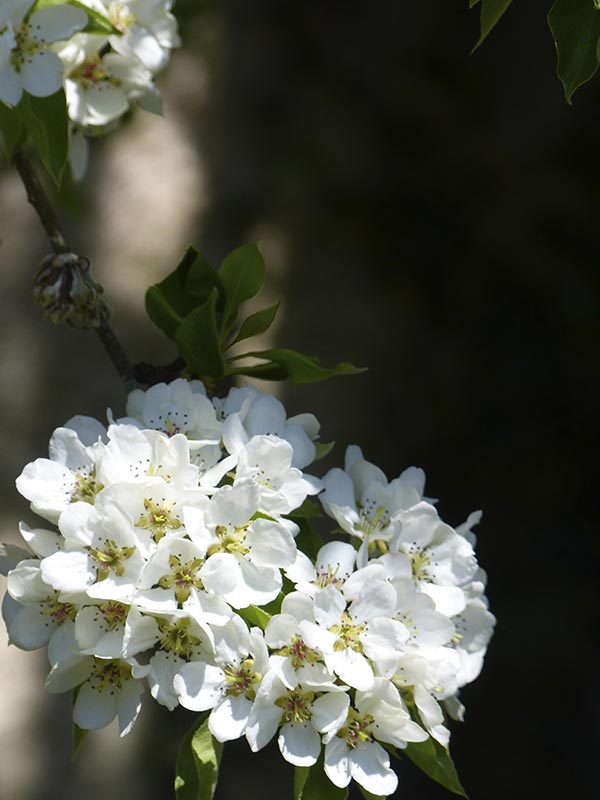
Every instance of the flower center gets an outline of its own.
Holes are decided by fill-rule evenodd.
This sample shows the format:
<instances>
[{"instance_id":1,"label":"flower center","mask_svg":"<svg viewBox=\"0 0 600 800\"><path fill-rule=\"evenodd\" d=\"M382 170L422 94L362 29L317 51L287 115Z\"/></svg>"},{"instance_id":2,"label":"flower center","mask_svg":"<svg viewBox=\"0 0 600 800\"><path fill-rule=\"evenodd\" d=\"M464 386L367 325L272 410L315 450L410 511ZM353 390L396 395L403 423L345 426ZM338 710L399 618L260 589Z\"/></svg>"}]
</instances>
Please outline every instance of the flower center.
<instances>
[{"instance_id":1,"label":"flower center","mask_svg":"<svg viewBox=\"0 0 600 800\"><path fill-rule=\"evenodd\" d=\"M94 658L93 669L91 679L92 688L101 693L108 690L111 695L117 690L122 688L123 682L131 678L132 672L130 665L119 660L109 660Z\"/></svg>"},{"instance_id":2,"label":"flower center","mask_svg":"<svg viewBox=\"0 0 600 800\"><path fill-rule=\"evenodd\" d=\"M189 598L192 588L203 589L203 584L197 573L204 562L202 558L196 558L186 562L182 562L181 557L174 554L169 555L169 565L172 572L161 577L159 581L159 586L164 589L174 589L177 602L180 606Z\"/></svg>"},{"instance_id":3,"label":"flower center","mask_svg":"<svg viewBox=\"0 0 600 800\"><path fill-rule=\"evenodd\" d=\"M306 645L301 636L295 635L292 639L289 645L279 650L277 654L291 657L291 662L295 670L298 669L305 663L314 663L320 660L320 654Z\"/></svg>"},{"instance_id":4,"label":"flower center","mask_svg":"<svg viewBox=\"0 0 600 800\"><path fill-rule=\"evenodd\" d=\"M277 705L283 709L282 723L288 722L305 723L311 719L312 713L311 705L315 696L313 692L307 692L303 693L297 689L289 691L275 701Z\"/></svg>"},{"instance_id":5,"label":"flower center","mask_svg":"<svg viewBox=\"0 0 600 800\"><path fill-rule=\"evenodd\" d=\"M124 626L128 612L128 607L120 603L112 601L110 601L101 605L99 609L108 630L112 630Z\"/></svg>"},{"instance_id":6,"label":"flower center","mask_svg":"<svg viewBox=\"0 0 600 800\"><path fill-rule=\"evenodd\" d=\"M55 623L60 624L68 620L74 620L77 613L77 607L69 603L63 603L58 600L58 592L55 592L54 596L49 598L41 604L41 613L45 616L50 616Z\"/></svg>"},{"instance_id":7,"label":"flower center","mask_svg":"<svg viewBox=\"0 0 600 800\"><path fill-rule=\"evenodd\" d=\"M411 563L413 579L416 581L421 580L428 581L430 580L430 576L428 567L430 563L430 556L423 550L416 549L412 547L409 548L408 557L410 559Z\"/></svg>"},{"instance_id":8,"label":"flower center","mask_svg":"<svg viewBox=\"0 0 600 800\"><path fill-rule=\"evenodd\" d=\"M182 618L173 623L166 621L159 621L159 629L161 634L160 643L160 648L168 652L171 652L188 661L192 656L194 652L201 644L201 639L189 633L191 622L190 618Z\"/></svg>"},{"instance_id":9,"label":"flower center","mask_svg":"<svg viewBox=\"0 0 600 800\"><path fill-rule=\"evenodd\" d=\"M228 526L218 525L214 531L219 541L208 548L207 555L210 556L218 552L235 553L242 555L247 555L250 549L244 544L246 537L246 527L235 528Z\"/></svg>"},{"instance_id":10,"label":"flower center","mask_svg":"<svg viewBox=\"0 0 600 800\"><path fill-rule=\"evenodd\" d=\"M96 495L105 487L102 483L96 480L96 474L94 469L88 474L80 473L76 473L75 478L75 484L71 496L71 503L78 502L85 502L94 505Z\"/></svg>"},{"instance_id":11,"label":"flower center","mask_svg":"<svg viewBox=\"0 0 600 800\"><path fill-rule=\"evenodd\" d=\"M16 72L20 72L25 62L33 56L40 52L45 44L44 40L40 39L35 35L31 35L31 26L27 23L22 23L14 35L15 45L11 52L10 61Z\"/></svg>"},{"instance_id":12,"label":"flower center","mask_svg":"<svg viewBox=\"0 0 600 800\"><path fill-rule=\"evenodd\" d=\"M242 695L251 700L255 699L256 694L254 686L262 680L262 675L254 670L254 660L250 658L245 660L240 665L229 665L224 668L224 672L227 684L226 689L226 693L237 697Z\"/></svg>"},{"instance_id":13,"label":"flower center","mask_svg":"<svg viewBox=\"0 0 600 800\"><path fill-rule=\"evenodd\" d=\"M109 18L113 25L122 33L127 33L133 26L137 20L136 16L120 2L116 2L111 4L109 11Z\"/></svg>"},{"instance_id":14,"label":"flower center","mask_svg":"<svg viewBox=\"0 0 600 800\"><path fill-rule=\"evenodd\" d=\"M345 726L341 728L337 735L345 740L348 746L353 749L358 745L372 741L373 737L371 733L370 727L374 722L374 717L370 714L361 715L354 708L350 708Z\"/></svg>"},{"instance_id":15,"label":"flower center","mask_svg":"<svg viewBox=\"0 0 600 800\"><path fill-rule=\"evenodd\" d=\"M333 585L336 586L343 581L337 576L340 566L339 564L334 568L330 565L328 565L326 571L322 572L318 572L314 582L318 587L323 588L329 585Z\"/></svg>"},{"instance_id":16,"label":"flower center","mask_svg":"<svg viewBox=\"0 0 600 800\"><path fill-rule=\"evenodd\" d=\"M97 577L99 581L106 579L112 571L117 576L124 575L125 568L123 562L129 559L135 551L135 547L118 547L115 541L110 539L105 541L104 549L94 548L92 547L88 548L90 556L97 564Z\"/></svg>"},{"instance_id":17,"label":"flower center","mask_svg":"<svg viewBox=\"0 0 600 800\"><path fill-rule=\"evenodd\" d=\"M76 81L85 89L109 83L115 86L119 86L121 81L109 75L103 64L100 56L95 56L83 62L69 77L73 80Z\"/></svg>"},{"instance_id":18,"label":"flower center","mask_svg":"<svg viewBox=\"0 0 600 800\"><path fill-rule=\"evenodd\" d=\"M334 651L338 652L349 648L362 654L363 648L359 638L366 628L366 625L356 624L348 612L344 612L340 623L328 629L339 637L334 644Z\"/></svg>"},{"instance_id":19,"label":"flower center","mask_svg":"<svg viewBox=\"0 0 600 800\"><path fill-rule=\"evenodd\" d=\"M178 517L172 513L175 504L163 501L162 505L156 501L149 499L144 499L144 503L145 513L143 513L135 524L139 528L146 529L151 531L153 540L157 543L165 536L167 529L172 530L176 530L182 527L182 523Z\"/></svg>"}]
</instances>

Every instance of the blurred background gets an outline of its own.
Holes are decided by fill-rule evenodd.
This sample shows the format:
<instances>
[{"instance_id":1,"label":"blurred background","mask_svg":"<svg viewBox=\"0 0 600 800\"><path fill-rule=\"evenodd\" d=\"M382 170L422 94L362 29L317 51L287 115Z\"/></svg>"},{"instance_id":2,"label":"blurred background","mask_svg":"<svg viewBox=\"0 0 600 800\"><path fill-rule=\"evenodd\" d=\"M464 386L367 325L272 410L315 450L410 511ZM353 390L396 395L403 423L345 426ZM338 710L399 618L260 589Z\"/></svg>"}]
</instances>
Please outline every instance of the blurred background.
<instances>
[{"instance_id":1,"label":"blurred background","mask_svg":"<svg viewBox=\"0 0 600 800\"><path fill-rule=\"evenodd\" d=\"M336 450L316 472L341 463L346 443L355 443L392 478L410 463L424 467L442 516L454 526L482 507L477 555L489 574L489 598L499 623L480 679L464 691L466 722L453 728L451 751L471 799L591 797L599 726L597 610L598 537L591 532L598 486L598 218L600 214L600 80L581 89L570 108L554 75L555 52L544 20L549 1L517 2L481 49L468 55L478 35L478 14L467 12L465 0L282 3L275 0L177 1L184 43L160 82L166 118L138 114L120 131L94 146L90 176L62 199L61 215L75 250L90 257L113 311L112 324L134 360L168 361L176 354L143 314L143 290L173 268L186 245L193 242L214 262L242 242L261 240L270 268L268 292L285 299L279 324L269 341L318 354L326 365L346 359L370 369L362 376L278 390L290 413L314 411L322 423L322 441L337 440ZM0 540L17 542L17 521L35 519L13 485L24 464L45 453L50 432L76 412L103 418L108 405L120 414L125 402L118 379L94 335L45 324L30 301L30 281L48 248L14 171L5 167L0 177ZM173 766L178 743L194 716L147 703L135 731L121 742L114 727L89 737L76 763L70 761L70 698L44 695L45 655L8 648L0 631L0 799L5 800L156 800L172 796ZM217 799L292 797L292 769L271 749L255 756L241 742L226 747ZM433 800L451 796L403 761L397 797Z\"/></svg>"}]
</instances>

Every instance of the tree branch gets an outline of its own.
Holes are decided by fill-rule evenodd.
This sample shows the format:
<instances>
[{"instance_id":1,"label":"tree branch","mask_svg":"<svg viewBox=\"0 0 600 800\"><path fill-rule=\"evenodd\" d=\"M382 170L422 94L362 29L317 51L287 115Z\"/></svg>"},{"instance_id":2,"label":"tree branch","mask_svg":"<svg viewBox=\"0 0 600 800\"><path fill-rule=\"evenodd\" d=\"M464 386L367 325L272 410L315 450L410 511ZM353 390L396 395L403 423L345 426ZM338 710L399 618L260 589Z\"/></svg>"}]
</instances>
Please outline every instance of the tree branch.
<instances>
[{"instance_id":1,"label":"tree branch","mask_svg":"<svg viewBox=\"0 0 600 800\"><path fill-rule=\"evenodd\" d=\"M26 190L28 200L36 212L44 228L53 252L57 255L62 255L73 252L66 241L63 231L45 190L31 163L23 151L17 151L13 156L14 163ZM127 391L137 387L135 369L106 319L102 318L93 327L110 359L124 383Z\"/></svg>"}]
</instances>

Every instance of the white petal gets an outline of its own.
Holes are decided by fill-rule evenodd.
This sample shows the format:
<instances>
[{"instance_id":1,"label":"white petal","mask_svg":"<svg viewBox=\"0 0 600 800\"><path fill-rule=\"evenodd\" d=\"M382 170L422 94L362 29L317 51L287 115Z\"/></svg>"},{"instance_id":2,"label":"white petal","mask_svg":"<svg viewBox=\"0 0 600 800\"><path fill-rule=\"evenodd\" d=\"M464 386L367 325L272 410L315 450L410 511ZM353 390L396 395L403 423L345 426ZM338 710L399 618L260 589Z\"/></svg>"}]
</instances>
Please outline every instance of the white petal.
<instances>
[{"instance_id":1,"label":"white petal","mask_svg":"<svg viewBox=\"0 0 600 800\"><path fill-rule=\"evenodd\" d=\"M128 680L123 687L119 695L117 704L119 728L121 737L127 735L132 729L142 708L141 696L144 690L141 681L137 680Z\"/></svg>"},{"instance_id":2,"label":"white petal","mask_svg":"<svg viewBox=\"0 0 600 800\"><path fill-rule=\"evenodd\" d=\"M389 766L389 759L383 748L376 742L369 742L364 745L360 745L351 752L350 768L351 776L370 793L377 795L388 796L396 790L398 781L396 774Z\"/></svg>"},{"instance_id":3,"label":"white petal","mask_svg":"<svg viewBox=\"0 0 600 800\"><path fill-rule=\"evenodd\" d=\"M346 720L350 701L346 692L328 692L315 700L312 705L312 723L317 730L324 734L336 733L343 725Z\"/></svg>"},{"instance_id":4,"label":"white petal","mask_svg":"<svg viewBox=\"0 0 600 800\"><path fill-rule=\"evenodd\" d=\"M21 73L24 89L30 94L37 97L47 97L58 91L62 85L63 63L56 54L44 49L27 57L22 66Z\"/></svg>"},{"instance_id":5,"label":"white petal","mask_svg":"<svg viewBox=\"0 0 600 800\"><path fill-rule=\"evenodd\" d=\"M52 7L45 7L34 12L29 19L29 23L33 35L38 37L49 43L69 39L73 34L86 26L87 22L87 14L82 9L67 5Z\"/></svg>"},{"instance_id":6,"label":"white petal","mask_svg":"<svg viewBox=\"0 0 600 800\"><path fill-rule=\"evenodd\" d=\"M335 736L331 741L326 744L325 749L324 768L325 772L334 785L343 788L349 784L351 779L350 768L349 749L343 739Z\"/></svg>"},{"instance_id":7,"label":"white petal","mask_svg":"<svg viewBox=\"0 0 600 800\"><path fill-rule=\"evenodd\" d=\"M226 683L224 672L218 667L209 665L202 662L190 662L182 667L174 679L174 687L180 703L184 707L193 711L204 711L214 707L223 698L222 689Z\"/></svg>"},{"instance_id":8,"label":"white petal","mask_svg":"<svg viewBox=\"0 0 600 800\"><path fill-rule=\"evenodd\" d=\"M298 766L308 767L316 763L321 749L321 740L315 729L307 723L295 723L291 722L285 724L281 729L278 739L279 748L283 756L288 762Z\"/></svg>"},{"instance_id":9,"label":"white petal","mask_svg":"<svg viewBox=\"0 0 600 800\"><path fill-rule=\"evenodd\" d=\"M252 702L243 696L228 696L217 706L213 710L209 718L209 730L216 739L222 742L228 741L239 738L244 733L252 707Z\"/></svg>"},{"instance_id":10,"label":"white petal","mask_svg":"<svg viewBox=\"0 0 600 800\"><path fill-rule=\"evenodd\" d=\"M113 690L100 692L92 686L92 682L86 682L78 692L73 711L74 722L81 728L88 730L98 730L109 724L115 717L117 713L117 693Z\"/></svg>"}]
</instances>

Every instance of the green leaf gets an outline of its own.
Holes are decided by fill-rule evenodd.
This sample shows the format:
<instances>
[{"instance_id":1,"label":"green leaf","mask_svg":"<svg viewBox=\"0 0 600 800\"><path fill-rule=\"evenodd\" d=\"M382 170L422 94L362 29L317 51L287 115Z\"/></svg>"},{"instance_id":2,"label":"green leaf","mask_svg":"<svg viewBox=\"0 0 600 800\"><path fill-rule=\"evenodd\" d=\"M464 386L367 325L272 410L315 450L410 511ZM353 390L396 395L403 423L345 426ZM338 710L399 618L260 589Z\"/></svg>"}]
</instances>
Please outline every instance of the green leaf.
<instances>
[{"instance_id":1,"label":"green leaf","mask_svg":"<svg viewBox=\"0 0 600 800\"><path fill-rule=\"evenodd\" d=\"M89 34L114 35L122 36L122 32L117 29L113 24L106 16L76 0L38 0L32 10L36 10L43 7L59 5L71 5L82 9L88 16L88 23L81 31Z\"/></svg>"},{"instance_id":2,"label":"green leaf","mask_svg":"<svg viewBox=\"0 0 600 800\"><path fill-rule=\"evenodd\" d=\"M449 751L431 737L423 742L410 742L403 751L412 761L418 767L431 778L455 794L467 798L467 794L461 784Z\"/></svg>"},{"instance_id":3,"label":"green leaf","mask_svg":"<svg viewBox=\"0 0 600 800\"><path fill-rule=\"evenodd\" d=\"M571 98L577 88L589 80L597 70L599 61L598 48L600 37L600 10L589 0L555 0L548 16L548 23L553 36L557 53L557 74L563 85L566 99L571 105Z\"/></svg>"},{"instance_id":4,"label":"green leaf","mask_svg":"<svg viewBox=\"0 0 600 800\"><path fill-rule=\"evenodd\" d=\"M511 4L512 0L481 0L480 25L480 37L477 42L474 49L477 49L495 26L500 19ZM470 0L469 4L469 8L474 7L479 0Z\"/></svg>"},{"instance_id":5,"label":"green leaf","mask_svg":"<svg viewBox=\"0 0 600 800\"><path fill-rule=\"evenodd\" d=\"M22 122L28 131L47 171L58 186L67 160L68 152L68 120L65 94L62 89L48 97L33 97L25 92L17 108Z\"/></svg>"},{"instance_id":6,"label":"green leaf","mask_svg":"<svg viewBox=\"0 0 600 800\"><path fill-rule=\"evenodd\" d=\"M251 605L242 609L238 609L237 612L249 626L257 626L264 630L270 620L272 615L259 606Z\"/></svg>"},{"instance_id":7,"label":"green leaf","mask_svg":"<svg viewBox=\"0 0 600 800\"><path fill-rule=\"evenodd\" d=\"M26 133L16 108L9 108L0 101L0 131L8 157L12 157L15 151L22 142Z\"/></svg>"},{"instance_id":8,"label":"green leaf","mask_svg":"<svg viewBox=\"0 0 600 800\"><path fill-rule=\"evenodd\" d=\"M83 744L89 733L89 730L83 729L74 723L73 722L72 731L72 759L74 760L78 755Z\"/></svg>"},{"instance_id":9,"label":"green leaf","mask_svg":"<svg viewBox=\"0 0 600 800\"><path fill-rule=\"evenodd\" d=\"M237 368L230 370L231 374L246 374L269 379L283 379L278 376L283 373L295 383L308 383L320 381L334 376L341 375L357 374L366 370L358 368L347 362L343 362L332 368L321 367L317 359L289 349L272 349L263 351L250 352L236 358L252 357L263 359L268 362L264 375L257 375L256 367L244 368ZM271 378L268 371L273 369L272 365L278 365L282 371L273 370L277 377Z\"/></svg>"},{"instance_id":10,"label":"green leaf","mask_svg":"<svg viewBox=\"0 0 600 800\"><path fill-rule=\"evenodd\" d=\"M204 256L195 250L195 257L190 266L184 281L184 291L187 296L195 299L196 301L203 302L208 298L213 288L219 288L220 282L217 270L206 260Z\"/></svg>"},{"instance_id":11,"label":"green leaf","mask_svg":"<svg viewBox=\"0 0 600 800\"><path fill-rule=\"evenodd\" d=\"M294 800L346 800L349 793L349 788L340 788L334 785L329 779L325 773L323 767L323 757L322 753L318 760L312 767L295 767L294 786Z\"/></svg>"},{"instance_id":12,"label":"green leaf","mask_svg":"<svg viewBox=\"0 0 600 800\"><path fill-rule=\"evenodd\" d=\"M228 375L244 375L264 380L284 380L288 378L288 372L281 366L273 362L255 365L244 367L240 367L228 368Z\"/></svg>"},{"instance_id":13,"label":"green leaf","mask_svg":"<svg viewBox=\"0 0 600 800\"><path fill-rule=\"evenodd\" d=\"M219 268L219 274L225 293L225 299L223 317L223 329L226 334L235 323L240 305L257 294L263 286L266 274L266 266L257 244L248 244L239 247L226 256Z\"/></svg>"},{"instance_id":14,"label":"green leaf","mask_svg":"<svg viewBox=\"0 0 600 800\"><path fill-rule=\"evenodd\" d=\"M184 738L177 757L176 766L175 789L176 800L212 800L216 789L223 744L212 737L208 728L208 714L203 714L198 722L193 725Z\"/></svg>"},{"instance_id":15,"label":"green leaf","mask_svg":"<svg viewBox=\"0 0 600 800\"><path fill-rule=\"evenodd\" d=\"M217 380L224 376L226 369L220 347L217 328L216 311L218 296L218 289L213 289L208 298L202 305L196 308L185 317L175 331L174 338L186 363L194 374L213 378Z\"/></svg>"},{"instance_id":16,"label":"green leaf","mask_svg":"<svg viewBox=\"0 0 600 800\"><path fill-rule=\"evenodd\" d=\"M249 316L242 324L236 337L229 346L230 347L238 342L263 333L270 327L274 320L281 302L278 302L273 305Z\"/></svg>"},{"instance_id":17,"label":"green leaf","mask_svg":"<svg viewBox=\"0 0 600 800\"><path fill-rule=\"evenodd\" d=\"M298 525L300 530L295 539L296 544L298 549L307 555L310 559L315 560L320 549L324 543L322 539L314 529L309 518L292 515L288 516Z\"/></svg>"},{"instance_id":18,"label":"green leaf","mask_svg":"<svg viewBox=\"0 0 600 800\"><path fill-rule=\"evenodd\" d=\"M302 504L289 515L291 517L295 517L307 519L312 519L324 516L323 515L321 504L306 498Z\"/></svg>"},{"instance_id":19,"label":"green leaf","mask_svg":"<svg viewBox=\"0 0 600 800\"><path fill-rule=\"evenodd\" d=\"M385 800L385 796L381 796L375 795L369 792L364 788L361 786L359 786L361 793L365 799L366 800Z\"/></svg>"},{"instance_id":20,"label":"green leaf","mask_svg":"<svg viewBox=\"0 0 600 800\"><path fill-rule=\"evenodd\" d=\"M333 449L335 445L335 441L333 441L328 443L314 442L316 449L315 460L319 460L327 456Z\"/></svg>"},{"instance_id":21,"label":"green leaf","mask_svg":"<svg viewBox=\"0 0 600 800\"><path fill-rule=\"evenodd\" d=\"M186 251L177 268L162 281L150 287L146 292L145 301L146 310L151 320L173 340L177 329L185 317L198 306L198 302L187 294L185 288L187 277L196 260L203 258L194 247L190 246Z\"/></svg>"}]
</instances>

